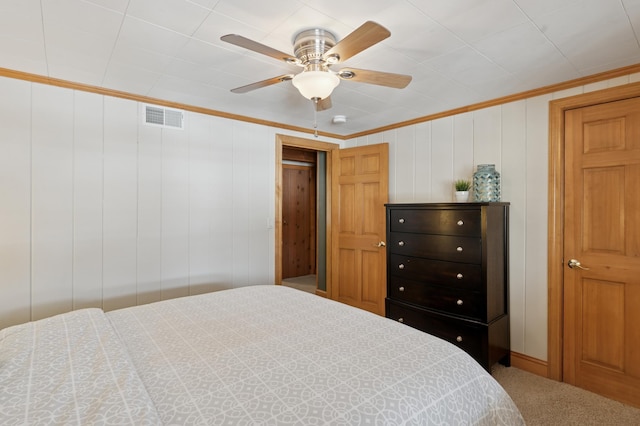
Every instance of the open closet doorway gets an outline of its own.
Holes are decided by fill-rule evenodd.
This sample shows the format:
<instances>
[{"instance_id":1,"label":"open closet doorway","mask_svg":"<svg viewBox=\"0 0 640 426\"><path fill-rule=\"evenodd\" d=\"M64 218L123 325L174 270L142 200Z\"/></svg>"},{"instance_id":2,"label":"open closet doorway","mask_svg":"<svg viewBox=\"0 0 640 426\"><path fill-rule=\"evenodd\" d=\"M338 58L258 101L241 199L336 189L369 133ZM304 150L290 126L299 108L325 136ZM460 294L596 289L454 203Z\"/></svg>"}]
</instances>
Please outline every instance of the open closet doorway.
<instances>
[{"instance_id":1,"label":"open closet doorway","mask_svg":"<svg viewBox=\"0 0 640 426\"><path fill-rule=\"evenodd\" d=\"M283 283L307 291L315 292L317 286L316 225L318 214L316 206L318 195L317 183L318 179L318 152L311 150L285 146L282 150L282 275Z\"/></svg>"},{"instance_id":2,"label":"open closet doorway","mask_svg":"<svg viewBox=\"0 0 640 426\"><path fill-rule=\"evenodd\" d=\"M327 272L330 268L330 233L327 226L327 215L330 210L330 150L339 149L339 145L282 135L276 135L276 161L275 264L275 282L324 296L329 297L330 282Z\"/></svg>"}]
</instances>

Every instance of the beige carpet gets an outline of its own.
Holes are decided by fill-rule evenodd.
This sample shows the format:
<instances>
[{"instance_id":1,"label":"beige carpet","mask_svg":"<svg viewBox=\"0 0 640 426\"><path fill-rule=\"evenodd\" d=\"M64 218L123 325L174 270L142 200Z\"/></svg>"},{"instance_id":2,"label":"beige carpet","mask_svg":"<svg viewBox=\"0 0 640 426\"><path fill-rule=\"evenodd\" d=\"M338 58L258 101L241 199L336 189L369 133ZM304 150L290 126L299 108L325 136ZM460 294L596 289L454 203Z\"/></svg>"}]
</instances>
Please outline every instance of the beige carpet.
<instances>
[{"instance_id":1,"label":"beige carpet","mask_svg":"<svg viewBox=\"0 0 640 426\"><path fill-rule=\"evenodd\" d=\"M312 274L313 275L308 275L296 277L287 278L282 280L282 285L294 288L314 294L316 290L316 275Z\"/></svg>"},{"instance_id":2,"label":"beige carpet","mask_svg":"<svg viewBox=\"0 0 640 426\"><path fill-rule=\"evenodd\" d=\"M501 365L496 365L493 370L492 375L506 390L519 408L528 426L545 425L594 425L603 426L607 425L624 426L640 425L640 409L629 406L603 397L576 387L544 378L513 367L508 368Z\"/></svg>"}]
</instances>

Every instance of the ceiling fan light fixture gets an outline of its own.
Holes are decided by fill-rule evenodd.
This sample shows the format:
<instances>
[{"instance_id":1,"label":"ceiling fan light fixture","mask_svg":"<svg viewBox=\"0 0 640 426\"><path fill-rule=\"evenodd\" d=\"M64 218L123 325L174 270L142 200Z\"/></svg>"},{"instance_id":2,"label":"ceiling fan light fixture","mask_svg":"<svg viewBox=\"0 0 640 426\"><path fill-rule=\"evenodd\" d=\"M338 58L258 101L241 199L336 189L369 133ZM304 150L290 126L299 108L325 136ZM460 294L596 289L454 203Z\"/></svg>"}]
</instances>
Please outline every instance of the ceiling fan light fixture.
<instances>
[{"instance_id":1,"label":"ceiling fan light fixture","mask_svg":"<svg viewBox=\"0 0 640 426\"><path fill-rule=\"evenodd\" d=\"M308 99L324 99L330 96L334 88L339 84L340 80L334 73L327 71L303 71L293 77L292 84L298 89L302 96Z\"/></svg>"},{"instance_id":2,"label":"ceiling fan light fixture","mask_svg":"<svg viewBox=\"0 0 640 426\"><path fill-rule=\"evenodd\" d=\"M330 65L338 63L340 61L340 57L339 54L335 53L334 54L328 55L325 59L326 63Z\"/></svg>"}]
</instances>

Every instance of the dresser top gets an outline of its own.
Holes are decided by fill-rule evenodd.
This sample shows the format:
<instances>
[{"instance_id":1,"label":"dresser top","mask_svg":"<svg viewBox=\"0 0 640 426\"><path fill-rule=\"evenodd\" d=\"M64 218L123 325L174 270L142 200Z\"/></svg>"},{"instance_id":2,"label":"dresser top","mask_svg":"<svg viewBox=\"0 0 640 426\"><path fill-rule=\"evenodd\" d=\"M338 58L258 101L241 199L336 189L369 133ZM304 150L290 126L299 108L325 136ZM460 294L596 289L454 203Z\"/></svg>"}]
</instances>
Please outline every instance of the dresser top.
<instances>
[{"instance_id":1,"label":"dresser top","mask_svg":"<svg viewBox=\"0 0 640 426\"><path fill-rule=\"evenodd\" d=\"M446 203L442 202L440 203L388 203L384 205L388 207L413 208L427 207L432 208L451 208L453 207L458 208L471 207L494 206L508 206L511 204L508 202L450 202Z\"/></svg>"}]
</instances>

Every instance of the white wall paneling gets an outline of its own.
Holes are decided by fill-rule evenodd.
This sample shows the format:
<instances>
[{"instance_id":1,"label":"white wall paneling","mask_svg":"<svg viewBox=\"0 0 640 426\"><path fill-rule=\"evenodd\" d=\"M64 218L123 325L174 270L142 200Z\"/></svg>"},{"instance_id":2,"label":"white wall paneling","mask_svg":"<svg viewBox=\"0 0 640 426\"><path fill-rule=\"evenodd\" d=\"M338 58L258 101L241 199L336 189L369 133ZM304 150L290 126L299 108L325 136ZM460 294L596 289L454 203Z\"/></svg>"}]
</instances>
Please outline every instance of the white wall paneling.
<instances>
[{"instance_id":1,"label":"white wall paneling","mask_svg":"<svg viewBox=\"0 0 640 426\"><path fill-rule=\"evenodd\" d=\"M523 352L539 359L547 360L547 252L548 182L548 151L549 113L548 104L552 97L546 95L526 100L526 150L525 163L520 166L526 170L526 179L520 188L512 188L513 192L520 190L526 194L525 206L514 204L515 214L524 214L525 253L512 253L511 259L519 256L525 258L525 285L522 291L525 297L525 314L524 321L525 327ZM516 216L515 220L523 220Z\"/></svg>"},{"instance_id":2,"label":"white wall paneling","mask_svg":"<svg viewBox=\"0 0 640 426\"><path fill-rule=\"evenodd\" d=\"M0 313L0 329L16 322L25 322L31 320L31 142L31 83L4 79L0 79L0 155Z\"/></svg>"},{"instance_id":3,"label":"white wall paneling","mask_svg":"<svg viewBox=\"0 0 640 426\"><path fill-rule=\"evenodd\" d=\"M189 177L189 217L188 222L189 226L188 235L189 270L188 274L190 294L197 294L216 290L213 285L214 271L211 260L214 255L213 241L210 237L210 214L215 204L213 187L216 170L212 167L213 151L213 120L209 117L197 114L187 114L186 130L189 140Z\"/></svg>"},{"instance_id":4,"label":"white wall paneling","mask_svg":"<svg viewBox=\"0 0 640 426\"><path fill-rule=\"evenodd\" d=\"M466 113L454 117L454 140L453 150L454 166L452 181L462 179L471 180L474 170L474 117L473 113ZM452 182L450 189L452 196L452 200L455 199L455 188Z\"/></svg>"},{"instance_id":5,"label":"white wall paneling","mask_svg":"<svg viewBox=\"0 0 640 426\"><path fill-rule=\"evenodd\" d=\"M140 125L138 133L138 168L137 187L138 197L137 220L137 263L136 278L137 286L136 291L138 304L148 303L161 300L162 296L162 196L162 160L163 156L162 135L162 130L159 126L145 125Z\"/></svg>"},{"instance_id":6,"label":"white wall paneling","mask_svg":"<svg viewBox=\"0 0 640 426\"><path fill-rule=\"evenodd\" d=\"M414 189L415 195L413 201L423 200L431 200L431 165L432 161L431 134L431 123L421 123L415 126L415 180Z\"/></svg>"},{"instance_id":7,"label":"white wall paneling","mask_svg":"<svg viewBox=\"0 0 640 426\"><path fill-rule=\"evenodd\" d=\"M497 170L501 171L501 146L502 142L501 137L501 105L479 110L473 112L474 127L473 132L473 136L474 162L476 166L479 164L495 164Z\"/></svg>"},{"instance_id":8,"label":"white wall paneling","mask_svg":"<svg viewBox=\"0 0 640 426\"><path fill-rule=\"evenodd\" d=\"M108 310L115 309L136 304L136 292L132 291L137 285L137 230L138 216L137 165L138 157L137 136L139 119L137 103L105 96L104 101L104 185L103 208L103 307Z\"/></svg>"},{"instance_id":9,"label":"white wall paneling","mask_svg":"<svg viewBox=\"0 0 640 426\"><path fill-rule=\"evenodd\" d=\"M269 218L273 217L275 198L275 147L272 140L275 133L273 129L238 122L233 125L233 164L232 177L233 201L231 215L226 215L224 219L233 230L233 238L229 241L223 241L223 245L232 243L233 282L235 287L251 284L262 284L273 283L274 266L273 229L269 228ZM228 177L223 177L224 181L228 181ZM270 143L261 142L269 139Z\"/></svg>"},{"instance_id":10,"label":"white wall paneling","mask_svg":"<svg viewBox=\"0 0 640 426\"><path fill-rule=\"evenodd\" d=\"M162 273L161 298L165 299L189 295L189 213L190 209L189 200L189 146L188 131L165 128L162 131L162 207L161 211L162 225L162 243L161 257Z\"/></svg>"},{"instance_id":11,"label":"white wall paneling","mask_svg":"<svg viewBox=\"0 0 640 426\"><path fill-rule=\"evenodd\" d=\"M396 189L397 162L396 157L397 157L396 150L396 130L391 130L393 131L386 132L382 135L384 142L389 143L388 154L389 159L388 182L388 187L394 189L389 189L390 194L394 194L393 197L400 197ZM391 202L397 202L396 199L390 197L389 200ZM367 144L370 145L371 144L371 140L369 139ZM406 164L400 163L404 166Z\"/></svg>"},{"instance_id":12,"label":"white wall paneling","mask_svg":"<svg viewBox=\"0 0 640 426\"><path fill-rule=\"evenodd\" d=\"M32 201L31 220L32 232L31 237L32 285L32 315L35 320L72 309L73 291L72 273L73 211L73 117L74 100L73 92L53 86L34 84L32 90L32 142L31 193Z\"/></svg>"},{"instance_id":13,"label":"white wall paneling","mask_svg":"<svg viewBox=\"0 0 640 426\"><path fill-rule=\"evenodd\" d=\"M453 157L454 147L454 117L445 117L432 122L431 131L431 146L432 150L431 177L431 200L425 200L423 201L444 202L448 202L452 201L452 193L451 186L454 179Z\"/></svg>"},{"instance_id":14,"label":"white wall paneling","mask_svg":"<svg viewBox=\"0 0 640 426\"><path fill-rule=\"evenodd\" d=\"M247 220L248 232L248 282L254 284L264 284L273 283L273 278L265 279L265 277L273 277L275 272L273 256L267 256L266 253L274 253L273 246L275 242L272 237L274 231L269 228L267 222L272 215L274 202L275 186L275 151L273 143L256 143L256 141L268 140L273 132L266 127L252 126L250 136L249 145L251 146L248 161L249 168L247 193L250 201ZM274 179L265 179L264 176L274 176Z\"/></svg>"},{"instance_id":15,"label":"white wall paneling","mask_svg":"<svg viewBox=\"0 0 640 426\"><path fill-rule=\"evenodd\" d=\"M213 200L213 206L209 214L210 238L212 253L210 260L212 273L212 285L216 288L224 288L234 281L234 225L234 197L236 193L233 186L234 164L234 124L226 120L213 117L213 138L210 148L210 155L211 159L209 166L213 172L213 180L210 187Z\"/></svg>"},{"instance_id":16,"label":"white wall paneling","mask_svg":"<svg viewBox=\"0 0 640 426\"><path fill-rule=\"evenodd\" d=\"M415 175L418 167L424 167L423 164L416 164L415 152L416 148L415 127L405 127L396 130L395 134L396 138L393 149L390 149L390 162L394 165L393 170L394 182L393 187L395 190L394 202L412 202L415 196ZM391 152L395 161L391 162ZM402 143L397 142L402 140Z\"/></svg>"},{"instance_id":17,"label":"white wall paneling","mask_svg":"<svg viewBox=\"0 0 640 426\"><path fill-rule=\"evenodd\" d=\"M100 306L111 309L177 296L246 285L272 283L274 267L273 230L275 179L275 136L278 129L187 112L184 131L159 129L141 124L137 102L0 77L0 241L0 327L85 306ZM604 86L590 85L344 141L326 140L349 147L384 142L390 143L390 201L431 202L452 201L452 181L470 175L478 163L495 163L502 176L503 200L511 202L510 225L511 336L514 350L545 361L547 352L547 236L548 102L553 98L568 96ZM606 81L606 87L640 80L640 74Z\"/></svg>"},{"instance_id":18,"label":"white wall paneling","mask_svg":"<svg viewBox=\"0 0 640 426\"><path fill-rule=\"evenodd\" d=\"M526 207L527 169L522 165L526 163L527 144L526 123L527 104L525 100L504 105L502 109L502 145L501 182L502 198L510 202L510 215L509 244L511 253L525 254ZM521 284L526 282L525 259L524 255L510 256L510 309L511 345L512 350L521 353L525 353L524 337L526 308L525 287Z\"/></svg>"},{"instance_id":19,"label":"white wall paneling","mask_svg":"<svg viewBox=\"0 0 640 426\"><path fill-rule=\"evenodd\" d=\"M233 237L231 241L233 273L233 283L234 287L249 285L249 266L246 261L249 255L249 246L250 242L249 227L250 210L253 206L253 201L250 192L250 160L252 145L252 134L250 125L243 123L233 123L233 167L231 183L233 190L232 206L233 210L230 218L226 218L233 231Z\"/></svg>"},{"instance_id":20,"label":"white wall paneling","mask_svg":"<svg viewBox=\"0 0 640 426\"><path fill-rule=\"evenodd\" d=\"M143 125L138 102L0 77L0 203L0 323L2 327L82 307L97 306L108 310L180 296L252 284L272 284L274 278L275 140L278 129L194 113L186 111L184 131Z\"/></svg>"},{"instance_id":21,"label":"white wall paneling","mask_svg":"<svg viewBox=\"0 0 640 426\"><path fill-rule=\"evenodd\" d=\"M72 214L73 226L73 308L102 307L102 275L103 245L102 237L103 223L102 219L103 197L103 96L77 91L74 94L73 125L73 210Z\"/></svg>"}]
</instances>

